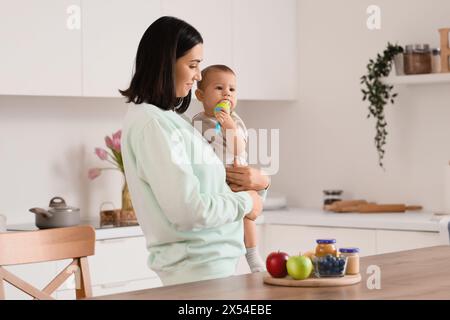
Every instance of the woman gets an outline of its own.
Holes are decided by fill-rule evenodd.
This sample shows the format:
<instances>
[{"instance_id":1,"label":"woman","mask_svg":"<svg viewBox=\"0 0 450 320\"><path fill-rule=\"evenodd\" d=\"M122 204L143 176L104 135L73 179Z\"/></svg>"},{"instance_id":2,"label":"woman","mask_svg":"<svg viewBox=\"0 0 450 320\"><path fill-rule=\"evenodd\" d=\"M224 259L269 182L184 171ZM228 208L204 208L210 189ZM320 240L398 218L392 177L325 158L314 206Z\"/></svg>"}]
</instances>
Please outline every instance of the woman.
<instances>
[{"instance_id":1,"label":"woman","mask_svg":"<svg viewBox=\"0 0 450 320\"><path fill-rule=\"evenodd\" d=\"M234 274L239 257L245 253L243 242L243 217L255 219L262 211L261 199L255 191L233 192L226 183L226 173L220 161L200 134L180 116L190 105L192 85L201 78L199 65L203 58L203 40L198 31L184 21L171 17L162 17L153 23L145 32L137 50L135 71L129 89L119 92L134 104L130 107L125 119L122 137L122 150L125 172L136 214L147 241L147 247L150 253L148 263L150 268L156 272L164 285L226 277ZM257 191L267 187L268 179L255 169L240 169L230 172L230 178L243 189L247 185L257 186Z\"/></svg>"}]
</instances>

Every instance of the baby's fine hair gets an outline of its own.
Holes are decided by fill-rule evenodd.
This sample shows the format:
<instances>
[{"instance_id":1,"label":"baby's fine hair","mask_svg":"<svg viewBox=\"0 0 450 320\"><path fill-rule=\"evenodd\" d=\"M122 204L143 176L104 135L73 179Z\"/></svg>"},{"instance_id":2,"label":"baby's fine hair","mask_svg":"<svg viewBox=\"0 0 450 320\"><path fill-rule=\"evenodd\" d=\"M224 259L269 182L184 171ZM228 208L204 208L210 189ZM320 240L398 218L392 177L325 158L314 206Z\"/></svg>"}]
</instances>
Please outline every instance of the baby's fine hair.
<instances>
[{"instance_id":1,"label":"baby's fine hair","mask_svg":"<svg viewBox=\"0 0 450 320\"><path fill-rule=\"evenodd\" d=\"M197 85L198 89L202 90L204 89L203 87L205 83L207 83L206 79L207 79L209 73L212 71L216 70L225 72L229 72L235 75L234 71L229 67L225 65L218 64L216 65L212 65L205 68L201 71L202 80L200 81L198 81Z\"/></svg>"}]
</instances>

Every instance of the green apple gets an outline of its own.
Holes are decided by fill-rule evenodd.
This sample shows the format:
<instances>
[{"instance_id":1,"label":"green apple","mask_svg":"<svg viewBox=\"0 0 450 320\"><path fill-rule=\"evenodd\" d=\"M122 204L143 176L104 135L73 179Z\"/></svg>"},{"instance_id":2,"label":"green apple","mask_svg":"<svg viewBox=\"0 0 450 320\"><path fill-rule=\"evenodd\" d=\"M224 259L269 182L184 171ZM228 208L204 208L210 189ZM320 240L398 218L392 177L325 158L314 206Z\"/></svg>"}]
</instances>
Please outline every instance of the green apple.
<instances>
[{"instance_id":1,"label":"green apple","mask_svg":"<svg viewBox=\"0 0 450 320\"><path fill-rule=\"evenodd\" d=\"M294 279L297 280L302 280L307 279L310 275L313 269L313 265L310 258L303 256L291 256L288 260L286 265L288 274Z\"/></svg>"}]
</instances>

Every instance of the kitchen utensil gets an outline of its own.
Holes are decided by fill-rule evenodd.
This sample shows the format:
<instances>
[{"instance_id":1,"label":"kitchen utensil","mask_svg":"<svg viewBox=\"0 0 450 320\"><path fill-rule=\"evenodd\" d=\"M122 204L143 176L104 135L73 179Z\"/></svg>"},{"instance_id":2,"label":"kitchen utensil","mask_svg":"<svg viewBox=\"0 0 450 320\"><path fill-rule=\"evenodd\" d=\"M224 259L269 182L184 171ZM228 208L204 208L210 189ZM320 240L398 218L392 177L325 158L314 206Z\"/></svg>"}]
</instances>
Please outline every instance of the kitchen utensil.
<instances>
[{"instance_id":1,"label":"kitchen utensil","mask_svg":"<svg viewBox=\"0 0 450 320\"><path fill-rule=\"evenodd\" d=\"M264 283L273 285L293 287L323 287L346 286L356 284L361 281L361 274L355 275L346 275L342 277L330 278L310 278L303 280L295 280L288 276L284 278L274 278L269 275L263 277Z\"/></svg>"},{"instance_id":2,"label":"kitchen utensil","mask_svg":"<svg viewBox=\"0 0 450 320\"><path fill-rule=\"evenodd\" d=\"M422 206L409 206L402 204L382 204L369 203L365 204L362 204L344 207L338 208L332 211L342 213L346 212L369 213L394 213L410 211L415 211L422 210Z\"/></svg>"},{"instance_id":3,"label":"kitchen utensil","mask_svg":"<svg viewBox=\"0 0 450 320\"><path fill-rule=\"evenodd\" d=\"M365 204L369 203L365 200L341 200L325 206L324 209L328 211L337 211L341 212L340 210L343 208L357 206L355 205Z\"/></svg>"},{"instance_id":4,"label":"kitchen utensil","mask_svg":"<svg viewBox=\"0 0 450 320\"><path fill-rule=\"evenodd\" d=\"M55 197L50 200L49 208L41 208L35 207L28 210L35 214L35 222L37 227L41 229L64 227L74 226L80 224L80 209L75 207L67 206L65 200L60 197Z\"/></svg>"}]
</instances>

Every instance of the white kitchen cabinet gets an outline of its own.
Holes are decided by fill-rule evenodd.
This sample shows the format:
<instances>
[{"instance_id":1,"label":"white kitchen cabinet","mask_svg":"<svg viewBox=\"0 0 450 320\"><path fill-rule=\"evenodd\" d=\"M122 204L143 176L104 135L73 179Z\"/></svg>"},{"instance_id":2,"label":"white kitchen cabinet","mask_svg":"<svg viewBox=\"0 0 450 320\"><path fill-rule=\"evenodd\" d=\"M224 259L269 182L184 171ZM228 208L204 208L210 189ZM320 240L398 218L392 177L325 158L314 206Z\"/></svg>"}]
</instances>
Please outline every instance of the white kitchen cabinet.
<instances>
[{"instance_id":1,"label":"white kitchen cabinet","mask_svg":"<svg viewBox=\"0 0 450 320\"><path fill-rule=\"evenodd\" d=\"M7 270L37 288L42 289L55 277L56 273L56 267L55 262L43 262L41 263L37 263L9 266L3 267ZM8 283L4 282L5 286L5 295L6 299L11 300L32 300L33 298L27 294L16 288ZM54 294L51 296L56 297L56 295Z\"/></svg>"},{"instance_id":2,"label":"white kitchen cabinet","mask_svg":"<svg viewBox=\"0 0 450 320\"><path fill-rule=\"evenodd\" d=\"M204 59L201 68L212 64L227 64L237 72L239 99L254 100L295 100L297 89L297 43L296 0L283 0L282 4L274 0L195 0L191 1L173 0L135 0L131 3L121 0L53 0L31 1L23 0L13 1L0 0L2 7L8 9L0 11L0 38L2 45L0 52L0 94L107 97L122 97L117 89L127 89L133 73L135 57L140 39L149 25L162 15L173 15L185 20L199 30L204 39Z\"/></svg>"},{"instance_id":3,"label":"white kitchen cabinet","mask_svg":"<svg viewBox=\"0 0 450 320\"><path fill-rule=\"evenodd\" d=\"M255 100L295 100L297 96L297 75L298 71L297 64L297 0L232 0L233 9L233 62L238 78L238 87L240 99Z\"/></svg>"},{"instance_id":4,"label":"white kitchen cabinet","mask_svg":"<svg viewBox=\"0 0 450 320\"><path fill-rule=\"evenodd\" d=\"M292 255L297 255L306 251L314 250L316 246L315 239L328 238L333 238L337 240L337 247L358 247L361 249L360 256L376 255L376 234L375 230L363 229L340 228L326 227L317 227L286 225L265 225L264 254L265 258L270 252L277 251L282 251Z\"/></svg>"},{"instance_id":5,"label":"white kitchen cabinet","mask_svg":"<svg viewBox=\"0 0 450 320\"><path fill-rule=\"evenodd\" d=\"M337 240L337 247L359 247L361 251L359 256L367 256L434 246L441 245L439 232L411 231L389 230L333 227L323 227L292 225L287 225L265 224L264 247L263 252L265 257L271 252L280 250L286 252L291 255L310 250L314 250L316 245L315 240L322 238L333 238Z\"/></svg>"},{"instance_id":6,"label":"white kitchen cabinet","mask_svg":"<svg viewBox=\"0 0 450 320\"><path fill-rule=\"evenodd\" d=\"M172 0L162 0L162 11L164 15L172 15L185 20L199 30L204 40L204 60L202 68L212 64L227 64L237 73L238 98L244 100L295 100L297 93L297 45L296 0L288 0L279 1L271 0L230 0L226 1L196 0L192 1Z\"/></svg>"},{"instance_id":7,"label":"white kitchen cabinet","mask_svg":"<svg viewBox=\"0 0 450 320\"><path fill-rule=\"evenodd\" d=\"M377 242L377 254L380 254L408 250L434 246L440 245L440 237L438 232L424 232L410 231L376 230Z\"/></svg>"},{"instance_id":8,"label":"white kitchen cabinet","mask_svg":"<svg viewBox=\"0 0 450 320\"><path fill-rule=\"evenodd\" d=\"M92 293L94 297L109 295L118 293L134 291L163 286L159 278L150 278L148 279L141 279L118 282L101 285L92 286ZM76 299L75 292L74 290L67 290L57 290L55 297L60 300L72 300Z\"/></svg>"},{"instance_id":9,"label":"white kitchen cabinet","mask_svg":"<svg viewBox=\"0 0 450 320\"><path fill-rule=\"evenodd\" d=\"M83 95L99 97L121 97L118 89L127 89L132 76L136 54L140 39L151 23L161 16L161 6L159 0L135 0L130 2L121 0L82 0L83 34Z\"/></svg>"},{"instance_id":10,"label":"white kitchen cabinet","mask_svg":"<svg viewBox=\"0 0 450 320\"><path fill-rule=\"evenodd\" d=\"M142 236L137 237L131 237L101 240L96 241L95 255L88 258L93 296L103 295L148 288L161 286L162 285L157 275L147 267L148 252L146 248L145 238ZM74 298L75 279L72 275L63 285L58 291L58 298L63 297L69 299ZM63 261L58 261L58 270L62 270L69 262L67 259Z\"/></svg>"},{"instance_id":11,"label":"white kitchen cabinet","mask_svg":"<svg viewBox=\"0 0 450 320\"><path fill-rule=\"evenodd\" d=\"M38 1L20 0L13 1L1 0L0 21L0 95L42 95L65 96L81 96L81 28L77 28L77 20L80 16L80 0L42 0Z\"/></svg>"},{"instance_id":12,"label":"white kitchen cabinet","mask_svg":"<svg viewBox=\"0 0 450 320\"><path fill-rule=\"evenodd\" d=\"M229 66L233 66L232 59L232 5L231 1L215 0L193 0L189 1L181 0L162 0L162 14L176 17L186 21L197 29L201 34L204 41L204 59L201 65L201 69L212 64L224 64Z\"/></svg>"}]
</instances>

